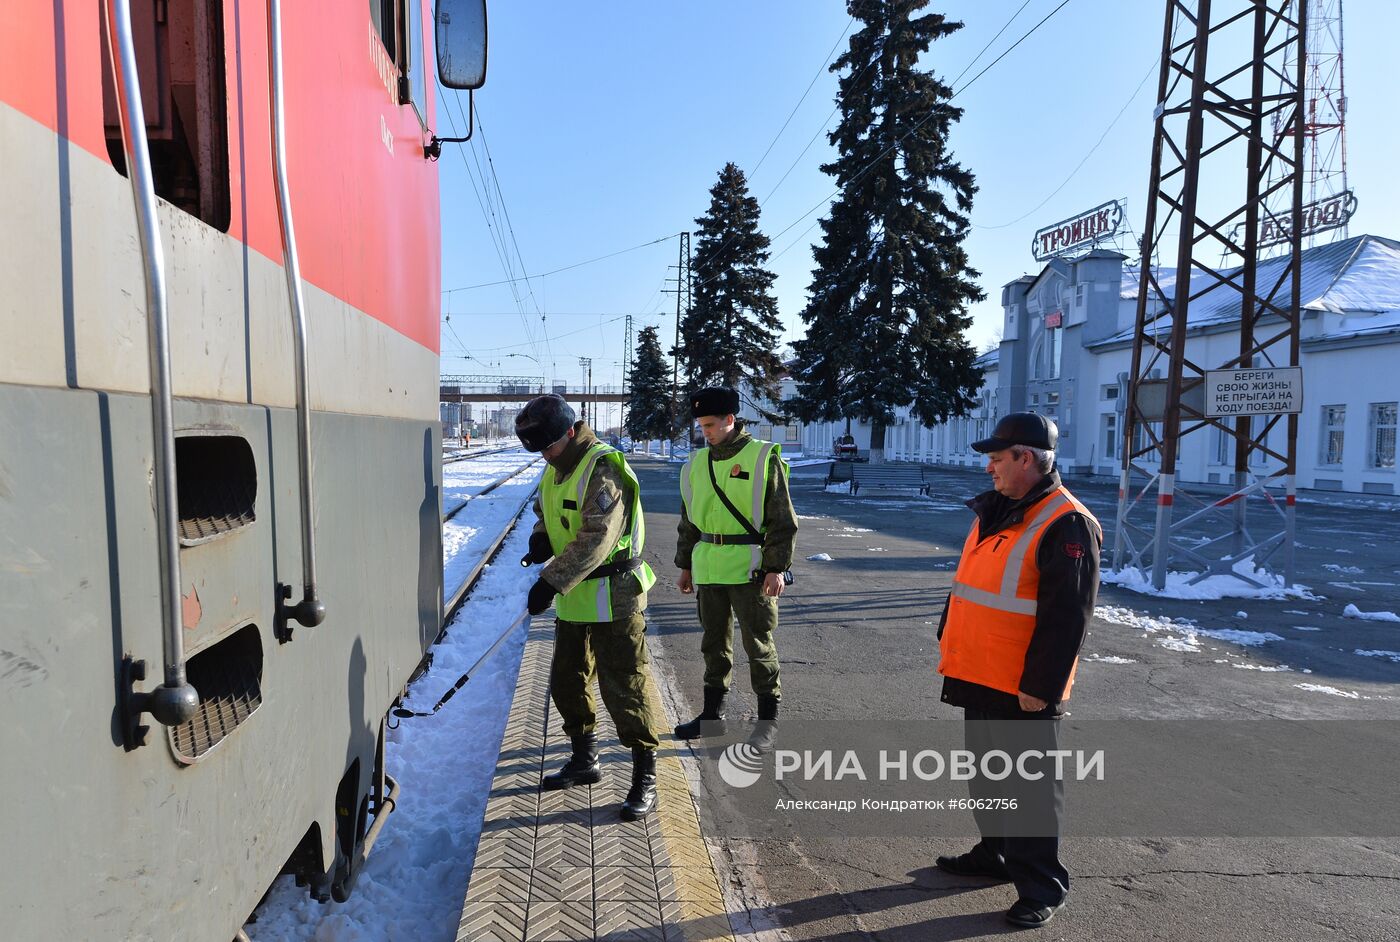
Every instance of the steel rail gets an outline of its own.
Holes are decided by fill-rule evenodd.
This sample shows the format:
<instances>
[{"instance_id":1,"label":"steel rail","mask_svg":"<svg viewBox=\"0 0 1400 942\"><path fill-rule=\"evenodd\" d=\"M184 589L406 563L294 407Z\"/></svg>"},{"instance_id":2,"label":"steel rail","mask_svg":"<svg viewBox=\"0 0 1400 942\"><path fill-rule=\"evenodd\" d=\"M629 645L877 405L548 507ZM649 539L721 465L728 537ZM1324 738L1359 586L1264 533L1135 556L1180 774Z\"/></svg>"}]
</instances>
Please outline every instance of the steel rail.
<instances>
[{"instance_id":1,"label":"steel rail","mask_svg":"<svg viewBox=\"0 0 1400 942\"><path fill-rule=\"evenodd\" d=\"M474 500L484 496L535 465L540 459L536 458L526 464L492 481L480 491L465 498L450 511L444 514L442 519L444 524L451 520Z\"/></svg>"}]
</instances>

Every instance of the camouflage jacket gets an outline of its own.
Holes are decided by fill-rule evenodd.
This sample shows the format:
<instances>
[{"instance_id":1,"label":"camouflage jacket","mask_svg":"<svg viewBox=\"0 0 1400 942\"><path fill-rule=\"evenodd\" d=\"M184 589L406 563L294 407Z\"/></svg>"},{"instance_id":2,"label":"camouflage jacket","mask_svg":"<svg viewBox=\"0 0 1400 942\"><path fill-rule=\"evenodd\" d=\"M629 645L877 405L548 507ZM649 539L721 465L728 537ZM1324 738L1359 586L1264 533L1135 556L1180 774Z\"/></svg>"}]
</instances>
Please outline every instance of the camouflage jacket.
<instances>
[{"instance_id":1,"label":"camouflage jacket","mask_svg":"<svg viewBox=\"0 0 1400 942\"><path fill-rule=\"evenodd\" d=\"M798 527L797 516L791 501L787 477L781 470L778 463L784 460L777 454L771 456L764 502L762 568L768 571L781 572L791 567ZM683 502L680 515L675 563L682 570L691 570L693 549L700 539L700 531L688 518ZM729 460L754 438L744 430L737 429L727 440L711 448L713 456L718 461Z\"/></svg>"},{"instance_id":2,"label":"camouflage jacket","mask_svg":"<svg viewBox=\"0 0 1400 942\"><path fill-rule=\"evenodd\" d=\"M583 520L581 529L567 547L544 567L540 576L560 593L567 593L605 561L630 523L628 511L632 500L631 485L609 462L598 461L586 487L581 513ZM545 472L560 483L571 474L587 450L599 440L586 422L575 423L576 434L560 457L551 462ZM626 576L611 579L611 599L614 618L620 620L645 610L648 596L634 577ZM533 532L540 535L546 531L538 495L534 503L536 521Z\"/></svg>"}]
</instances>

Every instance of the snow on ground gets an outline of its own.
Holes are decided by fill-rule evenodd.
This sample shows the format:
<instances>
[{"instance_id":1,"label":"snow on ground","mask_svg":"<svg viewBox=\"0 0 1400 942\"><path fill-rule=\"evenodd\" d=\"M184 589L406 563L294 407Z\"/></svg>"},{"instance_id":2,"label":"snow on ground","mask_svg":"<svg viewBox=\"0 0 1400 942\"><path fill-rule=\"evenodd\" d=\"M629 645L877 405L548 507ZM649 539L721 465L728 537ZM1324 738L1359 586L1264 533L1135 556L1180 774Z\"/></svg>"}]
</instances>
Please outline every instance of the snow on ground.
<instances>
[{"instance_id":1,"label":"snow on ground","mask_svg":"<svg viewBox=\"0 0 1400 942\"><path fill-rule=\"evenodd\" d=\"M1095 653L1085 656L1083 660L1091 661L1100 663L1117 664L1129 664L1138 662L1134 659L1110 655L1100 655Z\"/></svg>"},{"instance_id":2,"label":"snow on ground","mask_svg":"<svg viewBox=\"0 0 1400 942\"><path fill-rule=\"evenodd\" d=\"M1192 584L1200 572L1168 572L1165 589L1158 591L1152 583L1151 574L1131 567L1120 570L1104 570L1101 574L1101 582L1114 584L1143 594L1165 598L1198 600L1230 598L1250 598L1276 600L1286 598L1317 599L1305 585L1285 586L1281 577L1255 567L1252 556L1235 563L1234 571L1263 584L1261 588L1231 576L1221 575L1211 576Z\"/></svg>"},{"instance_id":3,"label":"snow on ground","mask_svg":"<svg viewBox=\"0 0 1400 942\"><path fill-rule=\"evenodd\" d=\"M505 643L435 717L403 720L389 735L388 770L401 784L400 802L373 850L351 899L343 904L317 904L289 877L278 878L247 932L254 942L373 942L392 939L453 940L524 646L527 620L516 623ZM415 683L407 707L426 711L521 614L535 571L517 565L528 548L529 525L521 525L508 537L496 562L490 565L434 652L433 667ZM450 592L480 559L490 539L500 532L538 477L537 470L497 489L444 526L445 581ZM497 466L492 478L510 469Z\"/></svg>"},{"instance_id":4,"label":"snow on ground","mask_svg":"<svg viewBox=\"0 0 1400 942\"><path fill-rule=\"evenodd\" d=\"M826 484L824 490L828 493L850 494L851 481L849 481Z\"/></svg>"},{"instance_id":5,"label":"snow on ground","mask_svg":"<svg viewBox=\"0 0 1400 942\"><path fill-rule=\"evenodd\" d=\"M537 457L521 449L512 449L507 451L452 463L443 466L443 485L442 510L444 514L449 513L474 496L496 479L533 461Z\"/></svg>"},{"instance_id":6,"label":"snow on ground","mask_svg":"<svg viewBox=\"0 0 1400 942\"><path fill-rule=\"evenodd\" d=\"M833 561L833 557L826 553L820 553L808 556L805 558L810 561Z\"/></svg>"},{"instance_id":7,"label":"snow on ground","mask_svg":"<svg viewBox=\"0 0 1400 942\"><path fill-rule=\"evenodd\" d=\"M1287 665L1263 665L1241 662L1230 662L1232 667L1242 669L1264 672L1293 672L1293 668Z\"/></svg>"},{"instance_id":8,"label":"snow on ground","mask_svg":"<svg viewBox=\"0 0 1400 942\"><path fill-rule=\"evenodd\" d=\"M1391 611L1366 612L1360 611L1355 604L1348 604L1343 611L1343 617L1370 621L1393 622L1400 622L1400 616Z\"/></svg>"},{"instance_id":9,"label":"snow on ground","mask_svg":"<svg viewBox=\"0 0 1400 942\"><path fill-rule=\"evenodd\" d=\"M1331 686L1309 683L1301 683L1293 685L1297 688L1308 691L1322 693L1334 696L1350 699L1361 699L1361 695L1354 691L1344 691Z\"/></svg>"},{"instance_id":10,"label":"snow on ground","mask_svg":"<svg viewBox=\"0 0 1400 942\"><path fill-rule=\"evenodd\" d=\"M1354 654L1360 656L1387 659L1396 663L1400 663L1400 652L1387 650L1371 650L1355 649Z\"/></svg>"},{"instance_id":11,"label":"snow on ground","mask_svg":"<svg viewBox=\"0 0 1400 942\"><path fill-rule=\"evenodd\" d=\"M1285 640L1281 636L1271 632L1248 631L1237 629L1203 629L1193 619L1152 615L1117 606L1100 606L1094 611L1097 618L1143 631L1146 636L1152 636L1157 645L1169 650L1190 653L1200 652L1202 637L1244 646L1257 647L1271 641Z\"/></svg>"}]
</instances>

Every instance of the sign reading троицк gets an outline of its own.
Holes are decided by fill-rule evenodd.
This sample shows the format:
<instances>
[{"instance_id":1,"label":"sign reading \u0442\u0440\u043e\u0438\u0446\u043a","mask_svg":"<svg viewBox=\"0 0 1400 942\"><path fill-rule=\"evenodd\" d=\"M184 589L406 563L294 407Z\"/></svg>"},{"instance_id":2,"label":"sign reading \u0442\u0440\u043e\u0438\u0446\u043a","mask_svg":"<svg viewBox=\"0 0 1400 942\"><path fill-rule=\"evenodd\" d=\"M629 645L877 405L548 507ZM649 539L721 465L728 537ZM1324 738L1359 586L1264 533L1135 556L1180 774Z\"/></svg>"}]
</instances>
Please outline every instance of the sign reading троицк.
<instances>
[{"instance_id":1,"label":"sign reading \u0442\u0440\u043e\u0438\u0446\u043a","mask_svg":"<svg viewBox=\"0 0 1400 942\"><path fill-rule=\"evenodd\" d=\"M1037 231L1033 237L1032 254L1037 261L1043 261L1094 245L1115 235L1125 219L1121 201L1114 200L1100 205L1088 211Z\"/></svg>"},{"instance_id":2,"label":"sign reading \u0442\u0440\u043e\u0438\u0446\u043a","mask_svg":"<svg viewBox=\"0 0 1400 942\"><path fill-rule=\"evenodd\" d=\"M1205 416L1213 417L1252 415L1295 414L1301 412L1303 395L1301 367L1267 367L1205 371Z\"/></svg>"}]
</instances>

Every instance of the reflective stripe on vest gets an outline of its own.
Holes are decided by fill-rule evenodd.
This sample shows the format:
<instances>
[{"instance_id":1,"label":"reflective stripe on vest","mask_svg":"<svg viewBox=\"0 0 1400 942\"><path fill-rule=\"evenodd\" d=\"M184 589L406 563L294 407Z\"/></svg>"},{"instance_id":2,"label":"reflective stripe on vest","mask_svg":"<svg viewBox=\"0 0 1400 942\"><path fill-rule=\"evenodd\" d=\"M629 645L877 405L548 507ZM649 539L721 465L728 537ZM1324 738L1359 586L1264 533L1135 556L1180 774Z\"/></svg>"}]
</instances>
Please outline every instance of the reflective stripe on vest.
<instances>
[{"instance_id":1,"label":"reflective stripe on vest","mask_svg":"<svg viewBox=\"0 0 1400 942\"><path fill-rule=\"evenodd\" d=\"M787 474L787 464L781 460L781 447L775 443L751 439L734 457L715 462L715 480L739 512L747 517L754 530L762 532L770 457L776 454L783 473ZM709 467L710 448L702 448L693 453L681 469L680 488L688 519L703 533L743 536L747 531L718 497L711 482ZM697 584L742 584L751 581L751 572L762 564L762 546L758 544L719 544L700 542L692 550L692 579ZM734 465L747 475L747 480L731 476Z\"/></svg>"},{"instance_id":2,"label":"reflective stripe on vest","mask_svg":"<svg viewBox=\"0 0 1400 942\"><path fill-rule=\"evenodd\" d=\"M938 670L945 675L1013 694L1018 692L1026 654L1035 626L1040 573L1035 554L1045 531L1057 518L1074 511L1085 516L1101 542L1101 527L1084 505L1061 486L1028 509L1022 520L982 540L979 522L974 521L965 544L949 599ZM1073 665L1061 700L1068 699L1074 676Z\"/></svg>"},{"instance_id":3,"label":"reflective stripe on vest","mask_svg":"<svg viewBox=\"0 0 1400 942\"><path fill-rule=\"evenodd\" d=\"M639 483L620 452L602 443L594 443L564 481L555 481L556 473L547 471L540 485L541 510L554 554L559 555L576 536L582 526L583 506L594 470L600 460L609 462L621 473L630 486L631 496L629 506L630 526L605 559L604 564L641 555L645 540L645 524L641 508ZM555 613L562 620L591 623L612 621L611 576L595 579L585 579L567 593L555 595ZM640 568L619 575L615 578L636 578L644 592L655 583L655 575L644 562ZM567 499L573 507L564 506Z\"/></svg>"}]
</instances>

